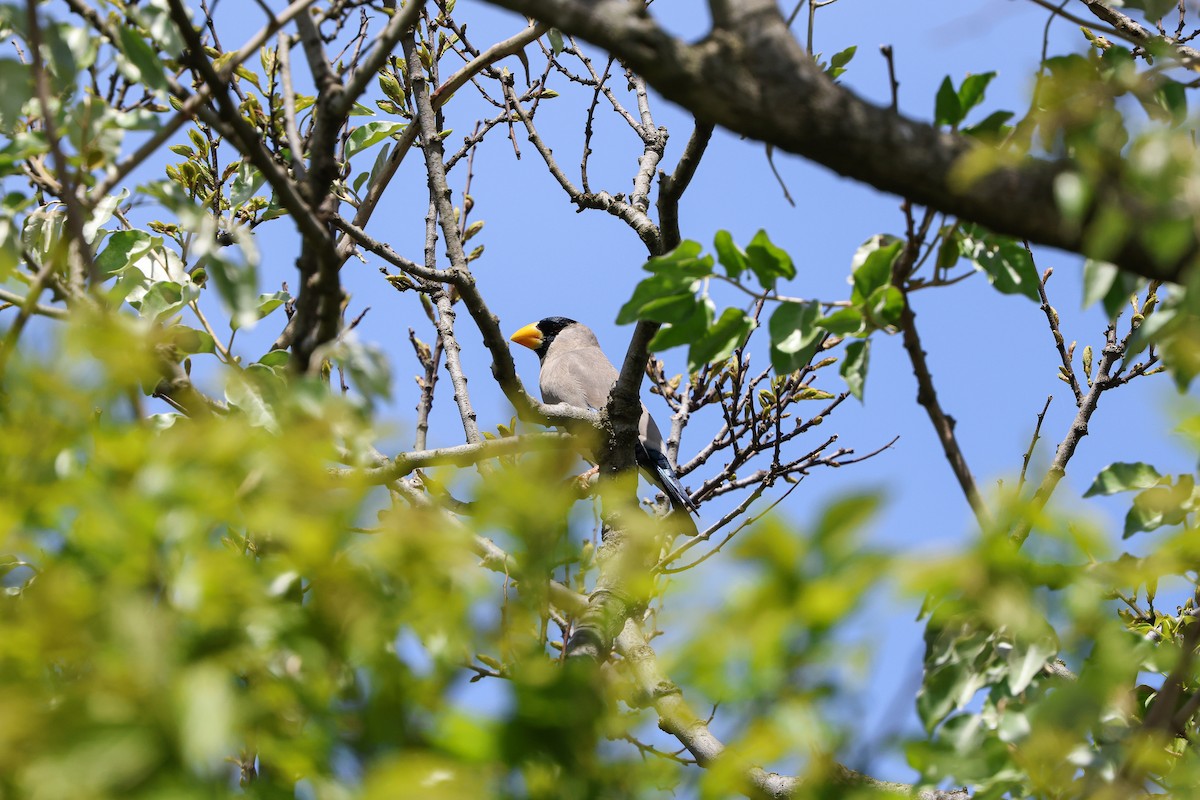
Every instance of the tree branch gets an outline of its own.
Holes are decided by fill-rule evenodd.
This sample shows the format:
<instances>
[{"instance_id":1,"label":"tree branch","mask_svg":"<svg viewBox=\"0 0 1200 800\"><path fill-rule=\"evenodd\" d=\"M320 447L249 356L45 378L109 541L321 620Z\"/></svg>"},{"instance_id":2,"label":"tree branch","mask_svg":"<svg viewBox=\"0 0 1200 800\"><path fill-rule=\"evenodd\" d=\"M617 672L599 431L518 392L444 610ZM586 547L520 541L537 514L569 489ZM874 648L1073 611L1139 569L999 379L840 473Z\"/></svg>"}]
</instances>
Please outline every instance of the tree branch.
<instances>
[{"instance_id":1,"label":"tree branch","mask_svg":"<svg viewBox=\"0 0 1200 800\"><path fill-rule=\"evenodd\" d=\"M481 439L475 442L450 447L406 452L398 455L388 463L367 470L343 469L334 470L335 474L346 476L361 476L370 484L385 484L403 477L416 470L434 466L471 466L484 460L533 452L563 449L573 441L570 435L554 432L540 432L488 440Z\"/></svg>"},{"instance_id":2,"label":"tree branch","mask_svg":"<svg viewBox=\"0 0 1200 800\"><path fill-rule=\"evenodd\" d=\"M680 200L694 176L713 133L713 125L697 121L672 174L660 173L659 192L657 203L661 233L664 249L670 251L679 245L682 239L679 225L678 206Z\"/></svg>"},{"instance_id":3,"label":"tree branch","mask_svg":"<svg viewBox=\"0 0 1200 800\"><path fill-rule=\"evenodd\" d=\"M1146 29L1130 17L1098 0L1080 0L1094 16L1112 26L1118 35L1137 45L1145 45L1154 40L1165 41L1176 51L1182 64L1190 68L1200 62L1200 51L1159 35Z\"/></svg>"},{"instance_id":4,"label":"tree branch","mask_svg":"<svg viewBox=\"0 0 1200 800\"><path fill-rule=\"evenodd\" d=\"M1064 476L1067 465L1079 443L1088 432L1088 423L1097 406L1101 394L1110 387L1110 371L1123 354L1123 350L1115 341L1115 329L1110 325L1106 335L1106 342L1096 377L1082 402L1067 434L1057 448L1055 458L1030 502L1031 508L1011 536L1018 548L1029 535L1032 525L1030 518L1031 514L1043 508L1058 484Z\"/></svg>"},{"instance_id":5,"label":"tree branch","mask_svg":"<svg viewBox=\"0 0 1200 800\"><path fill-rule=\"evenodd\" d=\"M659 727L677 738L702 766L709 766L725 753L725 746L711 731L707 723L690 708L678 687L665 676L659 668L656 655L637 621L628 619L616 641L616 647L629 667L629 674L642 701L653 707L659 718ZM750 766L745 769L751 796L758 798L786 798L803 796L807 785L801 779L767 772L760 767ZM899 794L912 794L914 787L904 784L880 781L835 763L828 764L833 784L851 787L860 787ZM968 796L965 788L951 791L925 790L916 795L922 800L962 800Z\"/></svg>"},{"instance_id":6,"label":"tree branch","mask_svg":"<svg viewBox=\"0 0 1200 800\"><path fill-rule=\"evenodd\" d=\"M795 39L773 2L744 2L735 20L692 45L672 36L656 22L643 5L616 0L490 0L495 4L520 12L588 40L618 56L664 96L692 111L698 118L800 155L844 175L934 209L979 223L995 231L1064 250L1096 255L1147 277L1177 281L1200 247L1194 236L1172 260L1165 260L1137 236L1130 237L1109 252L1096 253L1084 233L1100 209L1114 209L1130 221L1130 230L1139 230L1149 218L1171 212L1124 187L1118 167L1111 174L1091 176L1099 189L1080 224L1063 216L1056 203L1054 189L1057 178L1076 169L1071 162L1026 158L1014 165L1001 165L977 180L965 182L955 174L960 161L983 145L968 137L943 131L872 104L829 80Z\"/></svg>"}]
</instances>

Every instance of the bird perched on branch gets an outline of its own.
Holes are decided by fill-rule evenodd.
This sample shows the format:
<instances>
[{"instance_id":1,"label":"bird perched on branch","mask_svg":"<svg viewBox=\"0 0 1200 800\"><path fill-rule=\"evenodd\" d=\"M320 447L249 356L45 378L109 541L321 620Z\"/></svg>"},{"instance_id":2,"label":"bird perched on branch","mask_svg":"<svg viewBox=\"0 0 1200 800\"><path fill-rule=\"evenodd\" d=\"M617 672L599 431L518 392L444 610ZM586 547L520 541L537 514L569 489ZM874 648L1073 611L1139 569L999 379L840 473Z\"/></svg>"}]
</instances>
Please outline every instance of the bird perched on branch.
<instances>
[{"instance_id":1,"label":"bird perched on branch","mask_svg":"<svg viewBox=\"0 0 1200 800\"><path fill-rule=\"evenodd\" d=\"M565 403L574 407L601 410L606 406L610 393L620 374L603 352L593 331L579 322L563 317L548 317L520 329L510 337L512 341L534 350L540 361L539 384L543 401L549 404ZM643 474L663 492L672 507L672 516L678 518L686 533L693 535L698 531L689 514L698 511L666 456L665 439L643 403L640 416L636 461Z\"/></svg>"}]
</instances>

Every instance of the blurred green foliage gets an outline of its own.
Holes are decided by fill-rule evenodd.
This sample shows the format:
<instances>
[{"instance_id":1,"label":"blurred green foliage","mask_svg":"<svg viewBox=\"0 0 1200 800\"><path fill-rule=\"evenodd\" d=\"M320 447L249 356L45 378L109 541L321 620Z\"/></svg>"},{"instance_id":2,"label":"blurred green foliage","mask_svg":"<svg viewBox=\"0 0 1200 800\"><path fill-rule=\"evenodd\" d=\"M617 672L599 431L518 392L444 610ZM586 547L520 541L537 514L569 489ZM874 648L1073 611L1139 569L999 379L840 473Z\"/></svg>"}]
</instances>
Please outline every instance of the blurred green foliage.
<instances>
[{"instance_id":1,"label":"blurred green foliage","mask_svg":"<svg viewBox=\"0 0 1200 800\"><path fill-rule=\"evenodd\" d=\"M35 68L24 60L0 58L0 177L22 186L0 198L0 289L0 391L0 798L212 797L629 798L689 792L711 799L749 791L749 770L765 765L801 777L804 797L898 797L897 789L851 780L836 760L867 734L847 711L848 674L877 652L853 635L872 591L924 599L925 671L915 704L925 731L904 742L907 760L928 787L970 785L974 798L1122 798L1149 793L1188 799L1200 786L1196 596L1200 567L1195 477L1136 462L1108 466L1085 496L1131 495L1123 535L1142 547L1133 556L1085 517L1063 515L1021 490L989 499L993 516L964 551L917 559L864 544L882 497L850 490L801 527L769 515L715 548L728 575L716 613L691 598L713 599L712 572L648 568L627 579L633 627L659 650L623 644L604 666L563 659L564 644L608 553L585 538L567 450L499 458L480 467L427 469L414 498L370 481L380 434L372 403L394 388L382 351L349 333L322 344L314 374L297 375L288 352L273 349L252 361L232 351L234 332L295 312L289 292L262 292L251 228L286 216L258 170L207 124L163 127L183 100L170 94L183 47L163 1L105 6L118 33L108 44L86 27L43 18L35 52L25 8L0 3L0 30L38 54L52 93L44 110L34 97ZM837 401L812 376L836 362L848 393L863 400L874 338L902 330L909 294L984 273L997 291L1042 303L1043 279L1022 241L945 218L920 233L872 235L849 259L849 296L819 300L780 293L806 266L759 230L744 247L719 230L710 255L694 240L652 259L616 321L660 323L652 350L688 346L688 372L727 376L764 312L773 375L746 406L752 418L801 400ZM1137 236L1167 263L1195 238L1197 163L1186 95L1191 85L1170 75L1165 41L1130 50L1087 32L1088 51L1046 59L1027 115L983 110L992 72L944 80L933 99L933 122L980 142L957 167L964 182L1032 153L1071 161L1055 188L1062 211L1102 255ZM1160 286L1093 260L1084 268L1084 304L1100 304L1111 321L1128 313L1123 360L1154 352L1184 390L1200 371L1196 282ZM236 112L290 162L277 49L260 49L261 73L239 63L228 76L241 93ZM347 128L339 168L374 163L336 191L347 204L373 188L410 124L380 119ZM674 723L668 700L722 708L723 752L695 779L690 754L654 730ZM165 131L175 162L162 165L166 179L89 195L129 153L127 138ZM380 110L413 121L412 84L394 62L379 74ZM1112 184L1136 193L1146 217L1137 221L1105 202ZM199 363L223 401L187 395L188 378ZM447 486L468 489L471 506L456 516L436 503ZM718 311L711 284L731 284L753 302ZM648 523L634 532L654 564L668 549ZM62 173L50 176L49 117L62 132ZM442 32L417 47L427 70L452 41ZM62 180L78 187L80 236L71 233ZM60 321L18 342L29 310ZM856 51L850 46L821 66L832 79L842 76ZM658 639L657 621L675 614L684 633ZM1200 413L1179 428L1200 453ZM1093 387L1094 352L1083 348L1081 384ZM1126 2L1157 19L1174 3ZM131 210L148 205L167 219L130 220ZM182 412L151 414L150 394ZM298 94L291 112L303 115L317 99ZM335 371L349 379L345 393L330 391ZM1022 547L1011 534L1024 525L1035 533Z\"/></svg>"}]
</instances>

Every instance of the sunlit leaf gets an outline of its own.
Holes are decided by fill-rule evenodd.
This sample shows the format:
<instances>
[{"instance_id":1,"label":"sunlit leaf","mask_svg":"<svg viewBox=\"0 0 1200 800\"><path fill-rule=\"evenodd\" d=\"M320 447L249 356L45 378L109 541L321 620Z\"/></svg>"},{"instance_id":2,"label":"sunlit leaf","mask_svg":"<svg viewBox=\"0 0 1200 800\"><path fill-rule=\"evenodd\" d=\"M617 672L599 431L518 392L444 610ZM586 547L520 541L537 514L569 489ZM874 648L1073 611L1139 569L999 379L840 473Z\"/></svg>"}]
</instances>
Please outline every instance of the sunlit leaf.
<instances>
[{"instance_id":1,"label":"sunlit leaf","mask_svg":"<svg viewBox=\"0 0 1200 800\"><path fill-rule=\"evenodd\" d=\"M770 241L765 231L760 229L746 247L747 265L764 289L773 289L777 280L781 278L790 279L795 277L796 269L789 255Z\"/></svg>"},{"instance_id":2,"label":"sunlit leaf","mask_svg":"<svg viewBox=\"0 0 1200 800\"><path fill-rule=\"evenodd\" d=\"M961 121L964 115L958 93L954 88L949 76L945 76L936 94L934 119L935 125L955 126Z\"/></svg>"},{"instance_id":3,"label":"sunlit leaf","mask_svg":"<svg viewBox=\"0 0 1200 800\"><path fill-rule=\"evenodd\" d=\"M351 133L347 141L345 155L348 160L358 153L387 138L401 134L408 125L404 123L383 120L368 122L355 128Z\"/></svg>"},{"instance_id":4,"label":"sunlit leaf","mask_svg":"<svg viewBox=\"0 0 1200 800\"><path fill-rule=\"evenodd\" d=\"M1092 484L1084 494L1084 497L1113 494L1121 492L1148 488L1157 485L1163 478L1153 466L1140 462L1117 462L1106 467L1097 475Z\"/></svg>"},{"instance_id":5,"label":"sunlit leaf","mask_svg":"<svg viewBox=\"0 0 1200 800\"><path fill-rule=\"evenodd\" d=\"M697 339L689 346L688 361L688 371L695 372L706 364L719 362L729 357L736 348L741 346L754 327L754 322L743 310L736 308L727 308L713 324Z\"/></svg>"},{"instance_id":6,"label":"sunlit leaf","mask_svg":"<svg viewBox=\"0 0 1200 800\"><path fill-rule=\"evenodd\" d=\"M166 91L167 84L163 69L163 63L156 52L134 26L120 25L116 28L120 40L119 44L125 58L118 61L126 75L133 83L142 83L156 90Z\"/></svg>"},{"instance_id":7,"label":"sunlit leaf","mask_svg":"<svg viewBox=\"0 0 1200 800\"><path fill-rule=\"evenodd\" d=\"M863 398L864 383L866 378L869 360L870 340L858 340L847 345L839 372L845 381L852 395L861 402Z\"/></svg>"},{"instance_id":8,"label":"sunlit leaf","mask_svg":"<svg viewBox=\"0 0 1200 800\"><path fill-rule=\"evenodd\" d=\"M727 276L736 280L747 267L747 254L735 244L730 233L724 230L719 230L714 237L714 247L717 252L719 262L725 269Z\"/></svg>"},{"instance_id":9,"label":"sunlit leaf","mask_svg":"<svg viewBox=\"0 0 1200 800\"><path fill-rule=\"evenodd\" d=\"M782 375L801 369L810 362L820 343L822 331L817 325L820 307L816 300L806 303L784 302L772 313L768 325L771 341L771 362L776 373Z\"/></svg>"}]
</instances>

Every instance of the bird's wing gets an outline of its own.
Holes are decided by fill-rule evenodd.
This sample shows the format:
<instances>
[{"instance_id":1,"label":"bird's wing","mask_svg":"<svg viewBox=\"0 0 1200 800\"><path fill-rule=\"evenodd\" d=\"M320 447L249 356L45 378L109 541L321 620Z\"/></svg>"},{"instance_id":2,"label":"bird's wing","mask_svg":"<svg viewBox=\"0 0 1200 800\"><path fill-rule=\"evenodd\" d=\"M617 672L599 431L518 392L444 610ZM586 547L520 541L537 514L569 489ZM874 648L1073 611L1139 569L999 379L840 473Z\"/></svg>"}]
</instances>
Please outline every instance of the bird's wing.
<instances>
[{"instance_id":1,"label":"bird's wing","mask_svg":"<svg viewBox=\"0 0 1200 800\"><path fill-rule=\"evenodd\" d=\"M598 347L580 347L564 351L551 350L541 367L539 382L544 402L550 403L563 403L582 408L603 409L613 385L619 377L616 369Z\"/></svg>"}]
</instances>

